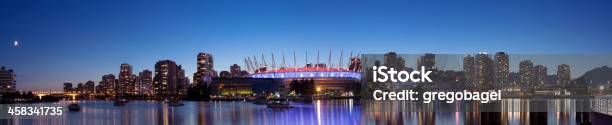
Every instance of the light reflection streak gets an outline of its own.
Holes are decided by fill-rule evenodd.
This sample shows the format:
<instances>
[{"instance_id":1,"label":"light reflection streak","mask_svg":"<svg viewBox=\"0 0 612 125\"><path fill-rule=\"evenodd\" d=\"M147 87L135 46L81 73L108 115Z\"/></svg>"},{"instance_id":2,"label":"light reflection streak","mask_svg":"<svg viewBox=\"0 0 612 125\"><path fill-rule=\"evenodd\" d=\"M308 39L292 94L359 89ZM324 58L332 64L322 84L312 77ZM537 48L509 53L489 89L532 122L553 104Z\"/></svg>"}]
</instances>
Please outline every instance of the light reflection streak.
<instances>
[{"instance_id":1,"label":"light reflection streak","mask_svg":"<svg viewBox=\"0 0 612 125\"><path fill-rule=\"evenodd\" d=\"M316 102L316 109L317 119L318 125L319 125L323 124L320 122L322 122L321 113L321 102L322 101L318 100Z\"/></svg>"},{"instance_id":2,"label":"light reflection streak","mask_svg":"<svg viewBox=\"0 0 612 125\"><path fill-rule=\"evenodd\" d=\"M413 103L405 102L400 103L382 102L354 104L354 100L317 100L311 104L293 103L294 108L283 110L268 109L265 105L257 105L246 102L185 102L185 106L177 107L171 107L166 104L153 101L149 102L141 101L132 101L124 107L116 107L112 105L112 101L78 101L84 107L80 113L71 112L56 119L45 119L45 117L37 117L33 120L11 120L8 124L49 124L53 125L60 124L85 124L89 125L108 124L133 124L154 125L209 124L331 124L479 124L486 113L464 112L394 112L402 109L414 108ZM537 120L533 114L518 111L529 108L530 101L515 99L503 103L500 124L527 124L532 120ZM571 100L556 100L548 103L549 113L544 114L549 124L576 124L576 115L574 107L575 101ZM60 102L59 104L68 105L69 103ZM429 109L435 106L424 106Z\"/></svg>"}]
</instances>

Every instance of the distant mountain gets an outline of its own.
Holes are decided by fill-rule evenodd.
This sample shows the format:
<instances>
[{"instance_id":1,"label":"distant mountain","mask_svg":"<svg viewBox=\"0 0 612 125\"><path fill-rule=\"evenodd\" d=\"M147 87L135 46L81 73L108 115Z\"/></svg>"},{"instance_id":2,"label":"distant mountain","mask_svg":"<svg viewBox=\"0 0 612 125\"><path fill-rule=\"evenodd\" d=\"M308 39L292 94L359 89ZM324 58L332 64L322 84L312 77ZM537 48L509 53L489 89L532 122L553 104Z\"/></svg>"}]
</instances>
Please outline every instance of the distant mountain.
<instances>
[{"instance_id":1,"label":"distant mountain","mask_svg":"<svg viewBox=\"0 0 612 125\"><path fill-rule=\"evenodd\" d=\"M579 83L585 83L589 84L591 83L595 84L600 83L608 83L608 81L612 81L612 68L611 68L607 66L602 66L588 71L580 77L576 79L576 82Z\"/></svg>"}]
</instances>

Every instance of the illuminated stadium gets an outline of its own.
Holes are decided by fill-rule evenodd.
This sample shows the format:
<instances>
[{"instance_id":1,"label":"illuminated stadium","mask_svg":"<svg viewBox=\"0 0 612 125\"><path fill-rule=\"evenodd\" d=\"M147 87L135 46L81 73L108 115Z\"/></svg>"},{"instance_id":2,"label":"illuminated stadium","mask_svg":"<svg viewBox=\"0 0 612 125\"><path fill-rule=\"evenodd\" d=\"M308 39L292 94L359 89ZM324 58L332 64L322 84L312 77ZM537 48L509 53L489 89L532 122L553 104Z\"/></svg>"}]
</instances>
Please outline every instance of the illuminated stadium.
<instances>
[{"instance_id":1,"label":"illuminated stadium","mask_svg":"<svg viewBox=\"0 0 612 125\"><path fill-rule=\"evenodd\" d=\"M352 71L347 69L333 68L322 68L313 67L309 68L286 68L275 70L260 72L258 72L251 74L252 79L253 78L350 78L361 79L361 73L357 71Z\"/></svg>"},{"instance_id":2,"label":"illuminated stadium","mask_svg":"<svg viewBox=\"0 0 612 125\"><path fill-rule=\"evenodd\" d=\"M254 78L279 78L283 79L287 78L291 79L298 78L350 78L361 79L360 65L361 61L359 57L353 57L352 52L351 53L348 60L342 60L342 51L338 60L338 67L333 67L332 58L332 54L331 49L328 58L328 63L320 63L319 56L319 52L317 52L316 62L314 65L309 62L307 52L305 60L306 64L302 67L296 65L297 61L294 51L293 58L293 66L289 67L286 64L284 53L282 55L282 63L277 67L275 59L273 53L271 56L272 63L269 66L263 53L260 59L262 62L258 62L256 57L254 55L252 61L250 57L248 57L244 60L251 77ZM348 62L348 69L343 67L343 62Z\"/></svg>"},{"instance_id":3,"label":"illuminated stadium","mask_svg":"<svg viewBox=\"0 0 612 125\"><path fill-rule=\"evenodd\" d=\"M332 64L332 53L330 49L329 55L327 59L327 63L320 63L319 56L319 52L316 53L316 59L314 64L308 61L307 51L304 65L300 66L297 65L297 60L294 51L293 58L293 66L288 66L286 62L284 54L282 54L280 63L277 64L273 54L267 59L271 60L271 64L266 62L266 58L262 53L259 63L254 55L253 58L248 57L244 59L247 70L250 74L250 77L255 79L259 78L276 79L282 81L282 84L289 85L292 81L299 80L313 80L317 93L321 95L350 96L359 89L360 81L362 76L361 67L361 60L358 56L353 56L351 52L348 59L343 60L341 51L338 58L336 58L338 62Z\"/></svg>"}]
</instances>

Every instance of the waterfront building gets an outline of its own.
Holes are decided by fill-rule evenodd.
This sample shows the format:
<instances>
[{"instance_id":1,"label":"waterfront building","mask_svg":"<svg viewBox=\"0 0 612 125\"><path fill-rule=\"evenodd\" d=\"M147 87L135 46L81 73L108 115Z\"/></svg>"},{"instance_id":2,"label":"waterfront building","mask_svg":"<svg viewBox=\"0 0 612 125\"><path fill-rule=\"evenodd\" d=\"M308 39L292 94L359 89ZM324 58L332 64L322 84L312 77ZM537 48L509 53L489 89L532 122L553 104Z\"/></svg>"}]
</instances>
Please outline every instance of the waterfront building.
<instances>
[{"instance_id":1,"label":"waterfront building","mask_svg":"<svg viewBox=\"0 0 612 125\"><path fill-rule=\"evenodd\" d=\"M103 94L110 95L115 95L115 85L118 81L113 74L102 75L102 81L100 83L101 88L103 91L104 89Z\"/></svg>"},{"instance_id":2,"label":"waterfront building","mask_svg":"<svg viewBox=\"0 0 612 125\"><path fill-rule=\"evenodd\" d=\"M230 66L230 74L232 78L239 78L244 77L241 75L241 71L242 71L240 66L238 64L234 64Z\"/></svg>"},{"instance_id":3,"label":"waterfront building","mask_svg":"<svg viewBox=\"0 0 612 125\"><path fill-rule=\"evenodd\" d=\"M417 68L424 67L426 71L432 71L436 70L435 63L436 63L435 58L435 54L427 53L425 55L421 56L420 57L417 61Z\"/></svg>"},{"instance_id":4,"label":"waterfront building","mask_svg":"<svg viewBox=\"0 0 612 125\"><path fill-rule=\"evenodd\" d=\"M467 85L474 86L475 86L474 81L475 81L474 76L475 78L475 71L474 67L475 59L474 57L470 55L465 55L463 59L463 65L464 77L466 80Z\"/></svg>"},{"instance_id":5,"label":"waterfront building","mask_svg":"<svg viewBox=\"0 0 612 125\"><path fill-rule=\"evenodd\" d=\"M231 75L231 73L227 71L222 71L219 73L219 77L222 78L232 78Z\"/></svg>"},{"instance_id":6,"label":"waterfront building","mask_svg":"<svg viewBox=\"0 0 612 125\"><path fill-rule=\"evenodd\" d=\"M78 83L76 89L75 87L75 92L81 94L83 93L83 89L84 89L83 83Z\"/></svg>"},{"instance_id":7,"label":"waterfront building","mask_svg":"<svg viewBox=\"0 0 612 125\"><path fill-rule=\"evenodd\" d=\"M489 56L487 53L481 52L475 56L475 73L474 82L479 88L483 88L487 89L491 87L492 87L492 83L494 78L493 61Z\"/></svg>"},{"instance_id":8,"label":"waterfront building","mask_svg":"<svg viewBox=\"0 0 612 125\"><path fill-rule=\"evenodd\" d=\"M133 81L132 66L126 63L122 63L120 67L119 78L119 82L116 84L115 89L116 94L121 95L131 92L129 88L132 88L129 86L133 86L132 83Z\"/></svg>"},{"instance_id":9,"label":"waterfront building","mask_svg":"<svg viewBox=\"0 0 612 125\"><path fill-rule=\"evenodd\" d=\"M356 95L360 89L361 76L362 76L359 65L362 61L358 58L352 58L352 61L349 65L349 69L342 68L342 61L347 61L342 59L341 55L336 66L332 65L332 57L330 52L328 63L321 63L317 58L317 63L309 63L308 61L304 62L304 66L285 67L274 69L269 69L264 60L263 66L255 61L246 60L247 65L258 66L262 67L251 67L251 69L256 69L254 73L250 74L250 78L259 79L278 79L284 87L288 88L292 81L301 80L308 80L313 82L313 89L317 90L316 94L320 95L335 96L349 96ZM395 53L391 52L385 55L385 62L386 66L395 68L398 70L406 69L404 59ZM297 64L296 60L294 55L294 64ZM255 62L255 64L251 63Z\"/></svg>"},{"instance_id":10,"label":"waterfront building","mask_svg":"<svg viewBox=\"0 0 612 125\"><path fill-rule=\"evenodd\" d=\"M73 87L72 83L64 83L63 86L63 91L66 93L73 93L74 91L73 92Z\"/></svg>"},{"instance_id":11,"label":"waterfront building","mask_svg":"<svg viewBox=\"0 0 612 125\"><path fill-rule=\"evenodd\" d=\"M204 82L209 80L210 78L217 77L217 73L216 72L213 68L214 65L213 56L212 54L204 53L202 52L197 55L197 66L196 73L194 73L193 78L194 84L200 84Z\"/></svg>"},{"instance_id":12,"label":"waterfront building","mask_svg":"<svg viewBox=\"0 0 612 125\"><path fill-rule=\"evenodd\" d=\"M530 60L527 60L520 62L519 67L519 83L524 87L529 87L533 85L534 69L533 62Z\"/></svg>"},{"instance_id":13,"label":"waterfront building","mask_svg":"<svg viewBox=\"0 0 612 125\"><path fill-rule=\"evenodd\" d=\"M249 96L253 94L272 93L276 92L278 87L283 83L282 79L264 78L213 78L210 85L211 95L215 96L232 97L244 97Z\"/></svg>"},{"instance_id":14,"label":"waterfront building","mask_svg":"<svg viewBox=\"0 0 612 125\"><path fill-rule=\"evenodd\" d=\"M504 52L497 52L495 55L495 69L494 67L495 73L495 81L494 83L496 87L498 87L507 86L509 77L509 55Z\"/></svg>"},{"instance_id":15,"label":"waterfront building","mask_svg":"<svg viewBox=\"0 0 612 125\"><path fill-rule=\"evenodd\" d=\"M397 70L398 71L404 70L408 67L405 66L405 62L404 58L398 56L398 54L394 52L390 52L384 55L384 64L382 65L389 67L389 68L393 68Z\"/></svg>"},{"instance_id":16,"label":"waterfront building","mask_svg":"<svg viewBox=\"0 0 612 125\"><path fill-rule=\"evenodd\" d=\"M562 65L558 65L557 70L557 84L562 86L566 86L570 84L571 82L571 73L570 66L567 64L560 64Z\"/></svg>"},{"instance_id":17,"label":"waterfront building","mask_svg":"<svg viewBox=\"0 0 612 125\"><path fill-rule=\"evenodd\" d=\"M182 66L178 65L173 61L169 60L160 60L155 65L155 75L153 79L153 93L158 97L163 97L180 95L184 93L186 86L185 84L188 83L188 79L186 79Z\"/></svg>"},{"instance_id":18,"label":"waterfront building","mask_svg":"<svg viewBox=\"0 0 612 125\"><path fill-rule=\"evenodd\" d=\"M533 84L534 83L536 87L541 87L545 84L547 79L546 80L547 76L547 67L546 67L542 65L536 65L534 68L534 80Z\"/></svg>"},{"instance_id":19,"label":"waterfront building","mask_svg":"<svg viewBox=\"0 0 612 125\"><path fill-rule=\"evenodd\" d=\"M85 83L83 87L83 93L88 94L93 94L95 91L95 82L90 80L86 82Z\"/></svg>"},{"instance_id":20,"label":"waterfront building","mask_svg":"<svg viewBox=\"0 0 612 125\"><path fill-rule=\"evenodd\" d=\"M0 70L0 93L11 92L16 92L16 76L12 69L5 69L7 68L3 66Z\"/></svg>"},{"instance_id":21,"label":"waterfront building","mask_svg":"<svg viewBox=\"0 0 612 125\"><path fill-rule=\"evenodd\" d=\"M146 69L139 73L139 83L138 81L140 88L140 94L148 95L152 95L153 94L152 89L153 85L153 81L152 72L150 70L146 70Z\"/></svg>"}]
</instances>

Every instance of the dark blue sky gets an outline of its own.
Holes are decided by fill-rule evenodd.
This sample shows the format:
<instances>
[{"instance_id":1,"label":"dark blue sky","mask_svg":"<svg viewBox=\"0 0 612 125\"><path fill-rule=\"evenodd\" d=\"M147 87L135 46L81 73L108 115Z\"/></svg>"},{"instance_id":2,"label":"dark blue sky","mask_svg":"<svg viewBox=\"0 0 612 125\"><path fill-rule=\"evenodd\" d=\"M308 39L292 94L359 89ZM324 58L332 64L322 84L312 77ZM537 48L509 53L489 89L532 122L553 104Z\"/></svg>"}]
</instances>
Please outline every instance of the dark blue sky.
<instances>
[{"instance_id":1,"label":"dark blue sky","mask_svg":"<svg viewBox=\"0 0 612 125\"><path fill-rule=\"evenodd\" d=\"M215 70L227 70L230 64L236 63L243 65L242 59L247 56L275 53L278 57L283 50L288 55L294 50L298 52L298 56L302 59L305 51L314 52L319 49L326 54L330 49L334 49L334 57L342 48L347 54L350 50L361 53L383 53L389 51L404 53L465 53L505 51L513 54L546 53L612 53L612 2L604 0L582 1L557 0L553 1L512 0L508 1L438 1L430 2L335 0L293 0L271 1L183 1L179 2L163 1L116 1L110 2L78 0L52 0L48 1L4 0L0 2L0 65L14 69L18 76L18 88L23 90L54 89L59 90L63 81L76 83L91 80L99 81L101 75L110 73L117 74L121 63L133 64L135 70L152 69L157 60L170 59L185 66L190 77L195 69L195 57L199 51L211 53L215 56ZM15 39L22 43L18 48L11 47ZM311 53L312 58L317 53Z\"/></svg>"}]
</instances>

